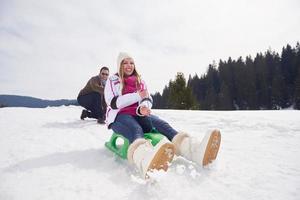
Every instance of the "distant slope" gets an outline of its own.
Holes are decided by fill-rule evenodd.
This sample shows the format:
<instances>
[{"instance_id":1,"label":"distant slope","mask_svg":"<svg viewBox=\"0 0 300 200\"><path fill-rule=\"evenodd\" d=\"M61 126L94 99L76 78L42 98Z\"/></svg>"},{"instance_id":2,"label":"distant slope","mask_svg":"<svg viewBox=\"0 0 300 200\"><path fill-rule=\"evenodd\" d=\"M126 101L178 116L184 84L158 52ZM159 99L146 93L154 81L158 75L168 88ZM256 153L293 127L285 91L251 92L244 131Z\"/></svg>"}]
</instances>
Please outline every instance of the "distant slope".
<instances>
[{"instance_id":1,"label":"distant slope","mask_svg":"<svg viewBox=\"0 0 300 200\"><path fill-rule=\"evenodd\" d=\"M27 96L11 95L0 95L0 107L21 107L40 108L44 108L50 106L72 105L78 105L77 100L69 100L65 99L55 100L47 100L31 97Z\"/></svg>"}]
</instances>

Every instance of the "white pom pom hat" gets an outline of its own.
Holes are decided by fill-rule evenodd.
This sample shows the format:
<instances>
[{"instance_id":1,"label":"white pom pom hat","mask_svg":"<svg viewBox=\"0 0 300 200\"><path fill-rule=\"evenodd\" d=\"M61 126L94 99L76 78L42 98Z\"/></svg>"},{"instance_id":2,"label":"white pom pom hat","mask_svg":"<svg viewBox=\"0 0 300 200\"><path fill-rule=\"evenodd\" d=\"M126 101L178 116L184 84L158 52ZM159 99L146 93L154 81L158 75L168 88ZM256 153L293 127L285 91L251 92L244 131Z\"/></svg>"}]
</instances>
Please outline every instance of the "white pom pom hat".
<instances>
[{"instance_id":1,"label":"white pom pom hat","mask_svg":"<svg viewBox=\"0 0 300 200\"><path fill-rule=\"evenodd\" d=\"M131 55L125 52L120 52L117 59L117 70L119 73L122 61L126 58L130 58L133 59Z\"/></svg>"}]
</instances>

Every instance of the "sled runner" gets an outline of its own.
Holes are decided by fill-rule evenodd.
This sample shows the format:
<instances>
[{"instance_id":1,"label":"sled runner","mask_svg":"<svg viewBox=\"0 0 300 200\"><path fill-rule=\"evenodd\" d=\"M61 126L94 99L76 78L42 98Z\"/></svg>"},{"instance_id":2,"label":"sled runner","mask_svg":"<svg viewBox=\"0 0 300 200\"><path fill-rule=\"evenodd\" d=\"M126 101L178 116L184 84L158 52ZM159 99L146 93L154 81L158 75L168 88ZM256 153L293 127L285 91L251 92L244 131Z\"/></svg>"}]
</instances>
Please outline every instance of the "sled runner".
<instances>
[{"instance_id":1,"label":"sled runner","mask_svg":"<svg viewBox=\"0 0 300 200\"><path fill-rule=\"evenodd\" d=\"M129 143L128 139L119 134L115 133L113 133L109 141L105 143L105 146L111 151L117 155L124 159L127 159L127 153L129 145ZM155 146L164 136L156 131L152 131L152 132L144 134L144 138L150 141L153 146ZM118 144L117 140L118 141L119 141L123 144Z\"/></svg>"}]
</instances>

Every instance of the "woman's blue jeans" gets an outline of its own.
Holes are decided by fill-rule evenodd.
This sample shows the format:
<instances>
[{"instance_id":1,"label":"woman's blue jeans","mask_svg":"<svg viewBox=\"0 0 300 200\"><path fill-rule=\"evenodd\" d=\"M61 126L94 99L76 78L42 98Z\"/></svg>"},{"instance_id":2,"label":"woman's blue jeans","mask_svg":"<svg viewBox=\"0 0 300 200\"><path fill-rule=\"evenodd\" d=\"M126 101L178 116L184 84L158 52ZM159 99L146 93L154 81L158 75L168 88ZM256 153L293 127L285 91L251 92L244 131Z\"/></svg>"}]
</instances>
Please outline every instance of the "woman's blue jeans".
<instances>
[{"instance_id":1,"label":"woman's blue jeans","mask_svg":"<svg viewBox=\"0 0 300 200\"><path fill-rule=\"evenodd\" d=\"M130 143L139 138L143 138L144 134L150 132L154 127L160 133L164 135L171 141L173 138L177 133L177 131L170 126L167 122L161 119L154 115L146 116L142 117L138 116L133 116L126 114L118 114L115 120L111 125L110 128L116 133L120 134L129 140Z\"/></svg>"}]
</instances>

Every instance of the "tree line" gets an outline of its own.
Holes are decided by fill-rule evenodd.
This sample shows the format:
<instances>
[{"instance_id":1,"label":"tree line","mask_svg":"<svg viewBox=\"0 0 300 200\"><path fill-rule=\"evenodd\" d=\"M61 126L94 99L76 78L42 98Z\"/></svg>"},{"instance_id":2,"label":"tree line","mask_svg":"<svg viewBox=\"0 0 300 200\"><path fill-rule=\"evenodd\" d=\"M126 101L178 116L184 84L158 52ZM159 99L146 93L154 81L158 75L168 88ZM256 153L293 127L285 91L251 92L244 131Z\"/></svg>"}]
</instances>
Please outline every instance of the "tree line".
<instances>
[{"instance_id":1,"label":"tree line","mask_svg":"<svg viewBox=\"0 0 300 200\"><path fill-rule=\"evenodd\" d=\"M295 109L300 109L300 45L299 41L294 48L289 44L282 48L281 54L268 50L264 53L257 53L255 57L248 56L244 59L240 56L236 61L229 57L227 61L220 60L218 64L214 63L209 65L206 74L199 77L197 74L192 77L190 74L187 82L183 73L178 72L174 80L170 80L163 90L162 95L158 92L152 95L154 102L153 107L160 109L186 109L215 110L247 110L270 109L279 109L292 107Z\"/></svg>"}]
</instances>

